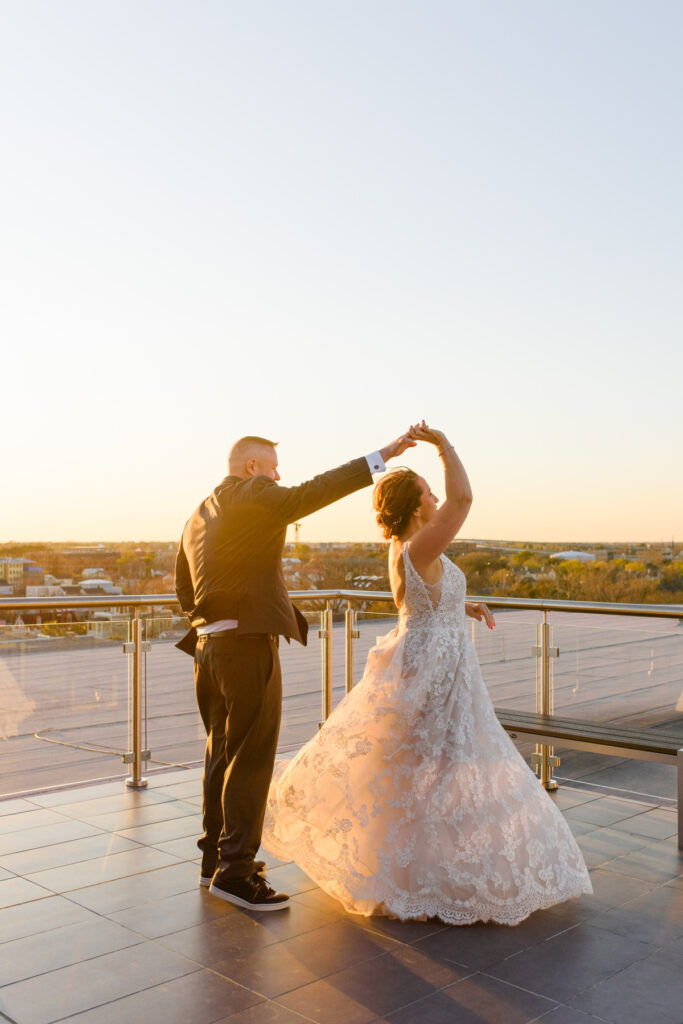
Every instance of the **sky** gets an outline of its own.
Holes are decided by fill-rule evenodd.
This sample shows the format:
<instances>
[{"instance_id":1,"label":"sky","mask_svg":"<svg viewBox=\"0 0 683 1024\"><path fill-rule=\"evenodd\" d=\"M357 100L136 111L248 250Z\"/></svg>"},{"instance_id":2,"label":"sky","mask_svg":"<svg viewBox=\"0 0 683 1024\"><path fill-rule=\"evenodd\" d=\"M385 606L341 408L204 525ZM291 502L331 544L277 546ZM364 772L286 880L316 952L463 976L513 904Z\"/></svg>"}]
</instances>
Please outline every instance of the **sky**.
<instances>
[{"instance_id":1,"label":"sky","mask_svg":"<svg viewBox=\"0 0 683 1024\"><path fill-rule=\"evenodd\" d=\"M446 432L469 471L475 499L461 536L559 541L683 540L682 405L683 135L681 128L683 6L677 2L495 0L274 0L0 0L0 219L0 314L3 445L0 540L175 540L192 510L225 475L227 450L238 436L254 433L278 439L282 483L292 484L383 446L421 417ZM379 540L368 488L303 521L303 541ZM441 465L432 448L403 455L442 497Z\"/></svg>"}]
</instances>

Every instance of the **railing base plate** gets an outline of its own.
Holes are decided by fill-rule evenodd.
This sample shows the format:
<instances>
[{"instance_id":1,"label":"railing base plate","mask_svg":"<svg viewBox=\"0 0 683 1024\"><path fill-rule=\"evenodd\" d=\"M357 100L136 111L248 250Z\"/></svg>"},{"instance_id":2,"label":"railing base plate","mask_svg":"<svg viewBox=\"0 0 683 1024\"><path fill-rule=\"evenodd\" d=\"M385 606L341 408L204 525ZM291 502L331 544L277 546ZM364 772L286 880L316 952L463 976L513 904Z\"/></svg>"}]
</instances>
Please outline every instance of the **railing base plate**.
<instances>
[{"instance_id":1,"label":"railing base plate","mask_svg":"<svg viewBox=\"0 0 683 1024\"><path fill-rule=\"evenodd\" d=\"M134 789L142 789L146 788L148 784L148 780L144 777L138 780L135 780L131 778L127 778L125 782L126 787Z\"/></svg>"}]
</instances>

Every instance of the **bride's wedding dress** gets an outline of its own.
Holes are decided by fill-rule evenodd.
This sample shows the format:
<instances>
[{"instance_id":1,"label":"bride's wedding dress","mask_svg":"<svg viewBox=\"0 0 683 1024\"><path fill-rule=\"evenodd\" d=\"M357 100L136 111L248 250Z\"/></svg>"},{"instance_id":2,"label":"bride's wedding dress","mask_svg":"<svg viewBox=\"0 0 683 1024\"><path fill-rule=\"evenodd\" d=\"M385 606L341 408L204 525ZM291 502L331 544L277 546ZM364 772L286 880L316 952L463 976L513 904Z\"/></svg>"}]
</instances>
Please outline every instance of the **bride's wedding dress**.
<instances>
[{"instance_id":1,"label":"bride's wedding dress","mask_svg":"<svg viewBox=\"0 0 683 1024\"><path fill-rule=\"evenodd\" d=\"M347 911L364 915L381 914L407 919L434 917L455 925L490 920L514 926L534 911L592 891L586 865L568 825L497 720L465 622L465 575L443 555L441 582L429 588L413 568L408 545L404 548L405 594L397 627L370 650L363 678L313 738L290 761L277 763L270 791L262 844L277 857L294 860L322 889L339 900Z\"/></svg>"}]
</instances>

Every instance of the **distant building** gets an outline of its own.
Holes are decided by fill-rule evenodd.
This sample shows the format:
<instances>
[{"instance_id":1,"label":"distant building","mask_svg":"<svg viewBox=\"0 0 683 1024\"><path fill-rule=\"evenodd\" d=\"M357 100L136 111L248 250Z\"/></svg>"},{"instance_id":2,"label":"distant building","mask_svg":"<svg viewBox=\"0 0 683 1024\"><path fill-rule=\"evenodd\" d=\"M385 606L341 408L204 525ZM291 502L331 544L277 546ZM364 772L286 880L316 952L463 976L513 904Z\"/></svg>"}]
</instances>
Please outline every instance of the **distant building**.
<instances>
[{"instance_id":1,"label":"distant building","mask_svg":"<svg viewBox=\"0 0 683 1024\"><path fill-rule=\"evenodd\" d=\"M38 598L64 596L65 592L62 586L58 585L30 585L26 587L26 597Z\"/></svg>"},{"instance_id":2,"label":"distant building","mask_svg":"<svg viewBox=\"0 0 683 1024\"><path fill-rule=\"evenodd\" d=\"M22 584L24 579L24 566L35 564L24 558L17 557L17 558L4 557L0 559L0 578L3 578L7 583L16 584Z\"/></svg>"},{"instance_id":3,"label":"distant building","mask_svg":"<svg viewBox=\"0 0 683 1024\"><path fill-rule=\"evenodd\" d=\"M550 554L550 558L559 561L566 561L595 562L596 558L594 554L589 552L573 550L569 550L567 551L558 552Z\"/></svg>"},{"instance_id":4,"label":"distant building","mask_svg":"<svg viewBox=\"0 0 683 1024\"><path fill-rule=\"evenodd\" d=\"M115 570L121 555L119 550L106 548L102 545L80 546L64 550L56 549L47 550L41 553L41 558L45 571L58 577L72 577L82 572L85 568L93 566L101 566L105 572L111 572Z\"/></svg>"},{"instance_id":5,"label":"distant building","mask_svg":"<svg viewBox=\"0 0 683 1024\"><path fill-rule=\"evenodd\" d=\"M81 592L85 595L96 595L100 596L107 595L118 595L123 594L122 587L113 585L112 580L97 578L95 579L85 579L81 581L79 585Z\"/></svg>"}]
</instances>

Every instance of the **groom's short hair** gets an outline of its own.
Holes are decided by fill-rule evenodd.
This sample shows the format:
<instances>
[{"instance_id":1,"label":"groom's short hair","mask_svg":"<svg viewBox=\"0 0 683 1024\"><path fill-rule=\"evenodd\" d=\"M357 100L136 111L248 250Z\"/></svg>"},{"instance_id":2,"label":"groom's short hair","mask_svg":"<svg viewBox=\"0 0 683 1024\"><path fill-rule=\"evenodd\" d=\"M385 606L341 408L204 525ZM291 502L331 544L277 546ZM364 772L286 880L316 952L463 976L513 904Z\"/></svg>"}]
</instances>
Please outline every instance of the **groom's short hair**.
<instances>
[{"instance_id":1,"label":"groom's short hair","mask_svg":"<svg viewBox=\"0 0 683 1024\"><path fill-rule=\"evenodd\" d=\"M257 448L266 447L275 448L278 443L263 437L253 435L249 435L241 438L234 443L229 453L228 461L231 462L246 458L252 449Z\"/></svg>"}]
</instances>

